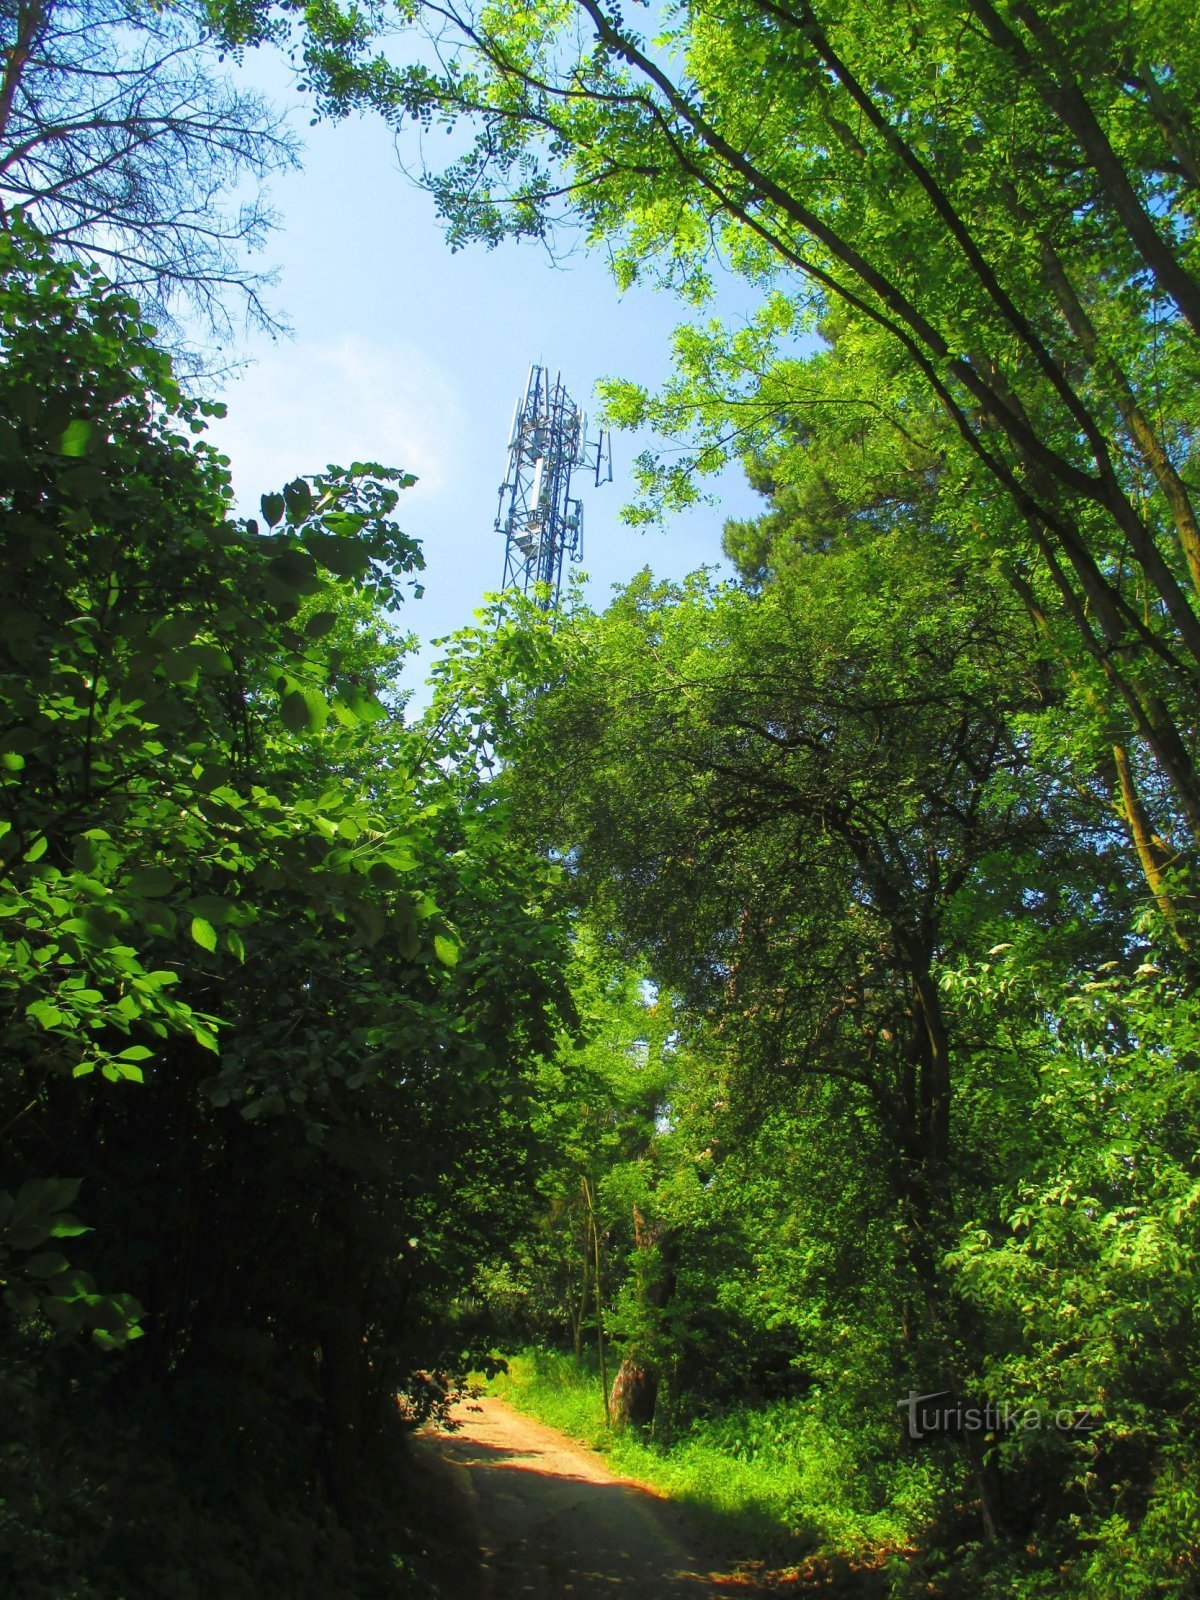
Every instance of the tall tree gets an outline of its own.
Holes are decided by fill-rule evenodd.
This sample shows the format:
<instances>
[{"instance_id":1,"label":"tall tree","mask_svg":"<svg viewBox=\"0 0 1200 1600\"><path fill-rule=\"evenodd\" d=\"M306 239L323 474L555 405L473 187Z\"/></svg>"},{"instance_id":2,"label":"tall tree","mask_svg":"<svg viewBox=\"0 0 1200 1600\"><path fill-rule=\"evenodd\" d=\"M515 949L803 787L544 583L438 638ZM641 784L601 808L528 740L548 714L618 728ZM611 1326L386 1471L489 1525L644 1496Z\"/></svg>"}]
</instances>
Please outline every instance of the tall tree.
<instances>
[{"instance_id":1,"label":"tall tree","mask_svg":"<svg viewBox=\"0 0 1200 1600\"><path fill-rule=\"evenodd\" d=\"M184 313L198 314L218 339L232 334L239 311L254 325L277 328L279 321L263 296L271 276L253 268L246 255L260 249L273 221L263 187L265 178L295 165L297 145L283 119L257 92L236 88L224 68L202 7L158 6L123 0L5 0L0 13L0 214L19 207L55 245L100 263L109 277L139 296L150 315L171 328Z\"/></svg>"}]
</instances>

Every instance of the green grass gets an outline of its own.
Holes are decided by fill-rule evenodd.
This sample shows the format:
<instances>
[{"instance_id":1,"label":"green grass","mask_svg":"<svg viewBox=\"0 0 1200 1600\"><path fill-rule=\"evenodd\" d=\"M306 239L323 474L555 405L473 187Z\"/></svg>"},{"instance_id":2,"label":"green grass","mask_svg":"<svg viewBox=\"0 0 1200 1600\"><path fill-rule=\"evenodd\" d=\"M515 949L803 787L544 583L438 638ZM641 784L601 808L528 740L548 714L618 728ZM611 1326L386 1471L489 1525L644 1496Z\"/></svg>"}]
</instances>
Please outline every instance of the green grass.
<instances>
[{"instance_id":1,"label":"green grass","mask_svg":"<svg viewBox=\"0 0 1200 1600\"><path fill-rule=\"evenodd\" d=\"M606 1426L599 1377L562 1353L530 1349L509 1358L509 1370L492 1381L490 1391L513 1406L590 1447L604 1451L614 1471L638 1479L690 1508L707 1529L740 1551L777 1565L795 1563L813 1551L868 1566L897 1564L931 1516L941 1486L928 1463L882 1464L862 1441L822 1416L817 1406L793 1401L737 1410L695 1422L665 1446L635 1430L613 1431Z\"/></svg>"}]
</instances>

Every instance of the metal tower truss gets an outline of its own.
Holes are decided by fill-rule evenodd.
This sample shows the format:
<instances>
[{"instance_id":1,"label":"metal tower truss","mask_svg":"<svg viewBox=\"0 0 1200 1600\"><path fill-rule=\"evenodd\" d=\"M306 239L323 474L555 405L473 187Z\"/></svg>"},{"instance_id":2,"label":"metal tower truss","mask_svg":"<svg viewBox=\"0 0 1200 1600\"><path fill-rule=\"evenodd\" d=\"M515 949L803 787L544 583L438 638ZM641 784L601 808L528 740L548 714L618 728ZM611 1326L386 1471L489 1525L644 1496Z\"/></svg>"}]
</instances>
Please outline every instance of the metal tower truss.
<instances>
[{"instance_id":1,"label":"metal tower truss","mask_svg":"<svg viewBox=\"0 0 1200 1600\"><path fill-rule=\"evenodd\" d=\"M587 417L571 400L559 374L551 381L549 368L534 364L515 407L510 432L508 460L494 528L506 536L503 590L517 589L526 595L543 585L538 602L546 609L558 607L564 561L579 562L583 554L583 504L572 492L572 472L583 468L592 474L596 486L612 480L610 436L601 429L594 440L587 439Z\"/></svg>"}]
</instances>

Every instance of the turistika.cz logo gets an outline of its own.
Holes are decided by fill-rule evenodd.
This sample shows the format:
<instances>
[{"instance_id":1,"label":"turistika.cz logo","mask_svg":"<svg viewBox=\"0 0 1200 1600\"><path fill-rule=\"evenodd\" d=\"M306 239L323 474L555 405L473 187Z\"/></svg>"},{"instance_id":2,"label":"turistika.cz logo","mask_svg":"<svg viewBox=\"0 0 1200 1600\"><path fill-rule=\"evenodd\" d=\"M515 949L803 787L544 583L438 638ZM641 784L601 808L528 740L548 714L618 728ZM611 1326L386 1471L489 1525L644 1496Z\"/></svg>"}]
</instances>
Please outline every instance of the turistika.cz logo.
<instances>
[{"instance_id":1,"label":"turistika.cz logo","mask_svg":"<svg viewBox=\"0 0 1200 1600\"><path fill-rule=\"evenodd\" d=\"M1036 1405L994 1404L990 1402L979 1404L953 1396L952 1392L944 1390L922 1394L912 1391L897 1403L898 1408L907 1411L907 1430L910 1439L920 1440L933 1435L975 1433L989 1434L1049 1428L1066 1433L1088 1433L1097 1426L1098 1420L1092 1411L1083 1407L1062 1407L1052 1410Z\"/></svg>"}]
</instances>

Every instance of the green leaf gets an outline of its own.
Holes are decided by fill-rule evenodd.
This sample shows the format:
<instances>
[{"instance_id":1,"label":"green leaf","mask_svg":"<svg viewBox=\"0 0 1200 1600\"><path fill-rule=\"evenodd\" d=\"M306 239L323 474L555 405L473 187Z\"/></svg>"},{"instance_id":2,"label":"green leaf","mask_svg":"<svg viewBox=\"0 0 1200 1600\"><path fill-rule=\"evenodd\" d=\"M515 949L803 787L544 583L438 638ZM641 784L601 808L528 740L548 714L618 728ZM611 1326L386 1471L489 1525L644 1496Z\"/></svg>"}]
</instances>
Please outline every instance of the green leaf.
<instances>
[{"instance_id":1,"label":"green leaf","mask_svg":"<svg viewBox=\"0 0 1200 1600\"><path fill-rule=\"evenodd\" d=\"M40 1000L31 1003L26 1008L26 1015L38 1023L43 1029L48 1030L58 1026L67 1019L67 1014L50 1002L45 1000Z\"/></svg>"},{"instance_id":2,"label":"green leaf","mask_svg":"<svg viewBox=\"0 0 1200 1600\"><path fill-rule=\"evenodd\" d=\"M37 1293L27 1285L17 1284L5 1290L3 1298L8 1307L18 1316L30 1316L37 1310L40 1302Z\"/></svg>"},{"instance_id":3,"label":"green leaf","mask_svg":"<svg viewBox=\"0 0 1200 1600\"><path fill-rule=\"evenodd\" d=\"M218 646L206 643L197 643L190 647L191 658L201 673L214 674L224 674L231 671L233 665L230 656Z\"/></svg>"},{"instance_id":4,"label":"green leaf","mask_svg":"<svg viewBox=\"0 0 1200 1600\"><path fill-rule=\"evenodd\" d=\"M235 907L228 901L214 895L201 895L193 898L189 903L189 907L194 914L216 925L226 923L234 913Z\"/></svg>"},{"instance_id":5,"label":"green leaf","mask_svg":"<svg viewBox=\"0 0 1200 1600\"><path fill-rule=\"evenodd\" d=\"M301 477L285 486L283 493L289 520L294 523L306 521L313 509L313 496L309 484Z\"/></svg>"},{"instance_id":6,"label":"green leaf","mask_svg":"<svg viewBox=\"0 0 1200 1600\"><path fill-rule=\"evenodd\" d=\"M323 637L335 626L337 619L336 613L328 611L322 611L313 614L305 623L304 632L307 637L315 640Z\"/></svg>"},{"instance_id":7,"label":"green leaf","mask_svg":"<svg viewBox=\"0 0 1200 1600\"><path fill-rule=\"evenodd\" d=\"M128 886L133 894L146 898L158 898L170 894L177 886L178 881L171 871L163 867L152 867L136 869L129 877Z\"/></svg>"},{"instance_id":8,"label":"green leaf","mask_svg":"<svg viewBox=\"0 0 1200 1600\"><path fill-rule=\"evenodd\" d=\"M35 862L45 855L48 847L48 838L44 835L40 835L25 851L23 859L29 863Z\"/></svg>"},{"instance_id":9,"label":"green leaf","mask_svg":"<svg viewBox=\"0 0 1200 1600\"><path fill-rule=\"evenodd\" d=\"M379 906L369 901L363 901L351 905L348 909L349 914L365 943L372 947L382 937L386 926L383 912Z\"/></svg>"},{"instance_id":10,"label":"green leaf","mask_svg":"<svg viewBox=\"0 0 1200 1600\"><path fill-rule=\"evenodd\" d=\"M321 580L314 560L306 551L295 549L284 549L269 562L269 572L279 583L299 594L312 593L321 586Z\"/></svg>"},{"instance_id":11,"label":"green leaf","mask_svg":"<svg viewBox=\"0 0 1200 1600\"><path fill-rule=\"evenodd\" d=\"M43 1178L26 1180L16 1194L13 1211L13 1224L32 1223L48 1217L72 1204L78 1196L82 1183L81 1179Z\"/></svg>"},{"instance_id":12,"label":"green leaf","mask_svg":"<svg viewBox=\"0 0 1200 1600\"><path fill-rule=\"evenodd\" d=\"M439 934L434 937L433 944L435 956L443 964L452 968L456 966L460 957L460 946L452 939L444 935Z\"/></svg>"},{"instance_id":13,"label":"green leaf","mask_svg":"<svg viewBox=\"0 0 1200 1600\"><path fill-rule=\"evenodd\" d=\"M199 678L199 664L188 648L166 652L160 662L161 670L169 682L181 687L195 687Z\"/></svg>"},{"instance_id":14,"label":"green leaf","mask_svg":"<svg viewBox=\"0 0 1200 1600\"><path fill-rule=\"evenodd\" d=\"M139 912L139 919L143 927L148 931L168 938L174 935L177 927L177 918L172 908L158 901L148 901Z\"/></svg>"},{"instance_id":15,"label":"green leaf","mask_svg":"<svg viewBox=\"0 0 1200 1600\"><path fill-rule=\"evenodd\" d=\"M260 505L264 519L270 527L274 527L282 520L285 509L285 501L283 496L279 494L266 494L261 497Z\"/></svg>"},{"instance_id":16,"label":"green leaf","mask_svg":"<svg viewBox=\"0 0 1200 1600\"><path fill-rule=\"evenodd\" d=\"M99 863L99 852L94 841L82 835L76 843L73 855L73 863L77 871L87 875L94 872Z\"/></svg>"},{"instance_id":17,"label":"green leaf","mask_svg":"<svg viewBox=\"0 0 1200 1600\"><path fill-rule=\"evenodd\" d=\"M75 1237L93 1231L90 1226L83 1223L77 1218L65 1212L57 1216L50 1231L50 1237L57 1238Z\"/></svg>"},{"instance_id":18,"label":"green leaf","mask_svg":"<svg viewBox=\"0 0 1200 1600\"><path fill-rule=\"evenodd\" d=\"M190 644L199 630L200 625L197 619L186 614L175 614L159 622L153 632L153 640L168 650L176 650Z\"/></svg>"},{"instance_id":19,"label":"green leaf","mask_svg":"<svg viewBox=\"0 0 1200 1600\"><path fill-rule=\"evenodd\" d=\"M86 453L92 432L92 423L84 419L75 419L68 424L60 439L59 450L62 455L70 457L81 457Z\"/></svg>"},{"instance_id":20,"label":"green leaf","mask_svg":"<svg viewBox=\"0 0 1200 1600\"><path fill-rule=\"evenodd\" d=\"M70 1268L65 1272L58 1275L50 1281L50 1287L55 1296L72 1299L85 1298L95 1292L96 1286L94 1278L88 1273L77 1268Z\"/></svg>"},{"instance_id":21,"label":"green leaf","mask_svg":"<svg viewBox=\"0 0 1200 1600\"><path fill-rule=\"evenodd\" d=\"M32 1277L49 1278L67 1270L70 1262L58 1251L46 1251L32 1257L25 1263L25 1270Z\"/></svg>"},{"instance_id":22,"label":"green leaf","mask_svg":"<svg viewBox=\"0 0 1200 1600\"><path fill-rule=\"evenodd\" d=\"M28 1250L35 1248L51 1235L51 1227L47 1222L40 1223L15 1224L6 1230L6 1243L11 1249Z\"/></svg>"},{"instance_id":23,"label":"green leaf","mask_svg":"<svg viewBox=\"0 0 1200 1600\"><path fill-rule=\"evenodd\" d=\"M42 1309L49 1320L64 1333L81 1333L86 1325L86 1309L81 1302L52 1295L46 1297L42 1303Z\"/></svg>"},{"instance_id":24,"label":"green leaf","mask_svg":"<svg viewBox=\"0 0 1200 1600\"><path fill-rule=\"evenodd\" d=\"M326 533L311 532L304 534L304 542L307 548L318 561L337 577L351 579L360 577L368 571L371 559L369 551L355 540Z\"/></svg>"},{"instance_id":25,"label":"green leaf","mask_svg":"<svg viewBox=\"0 0 1200 1600\"><path fill-rule=\"evenodd\" d=\"M303 692L299 690L293 690L284 697L280 707L281 718L286 728L293 733L304 733L310 731L311 723L308 702Z\"/></svg>"},{"instance_id":26,"label":"green leaf","mask_svg":"<svg viewBox=\"0 0 1200 1600\"><path fill-rule=\"evenodd\" d=\"M339 689L335 701L335 708L343 708L350 718L351 725L355 722L373 722L387 718L387 710L375 696L354 685L350 685ZM345 719L339 716L339 720Z\"/></svg>"},{"instance_id":27,"label":"green leaf","mask_svg":"<svg viewBox=\"0 0 1200 1600\"><path fill-rule=\"evenodd\" d=\"M119 1061L129 1061L134 1062L146 1060L152 1058L154 1052L144 1045L132 1045L119 1052L115 1059Z\"/></svg>"},{"instance_id":28,"label":"green leaf","mask_svg":"<svg viewBox=\"0 0 1200 1600\"><path fill-rule=\"evenodd\" d=\"M318 732L324 727L329 715L329 706L323 696L311 689L296 689L287 694L281 704L281 717L285 726L293 733Z\"/></svg>"},{"instance_id":29,"label":"green leaf","mask_svg":"<svg viewBox=\"0 0 1200 1600\"><path fill-rule=\"evenodd\" d=\"M217 934L212 924L202 917L193 917L190 929L191 935L196 944L209 951L215 951L217 946Z\"/></svg>"}]
</instances>

